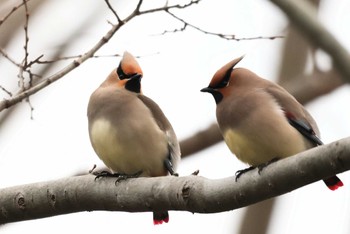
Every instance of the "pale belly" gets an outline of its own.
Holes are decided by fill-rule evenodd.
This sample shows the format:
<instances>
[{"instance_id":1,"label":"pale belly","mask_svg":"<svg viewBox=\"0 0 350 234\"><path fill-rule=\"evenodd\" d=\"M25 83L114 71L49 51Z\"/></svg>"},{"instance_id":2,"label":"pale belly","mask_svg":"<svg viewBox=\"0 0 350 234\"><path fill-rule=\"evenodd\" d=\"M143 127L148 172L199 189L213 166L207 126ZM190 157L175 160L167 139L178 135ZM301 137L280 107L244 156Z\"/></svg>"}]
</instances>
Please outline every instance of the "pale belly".
<instances>
[{"instance_id":1,"label":"pale belly","mask_svg":"<svg viewBox=\"0 0 350 234\"><path fill-rule=\"evenodd\" d=\"M114 172L130 174L136 173L142 170L144 176L159 176L165 174L164 165L164 160L167 156L167 142L161 131L152 132L152 137L147 136L149 129L145 129L142 133L137 132L133 135L128 132L119 131L113 127L109 121L104 119L97 119L92 125L90 131L90 138L94 149L96 153L105 164L109 168Z\"/></svg>"},{"instance_id":2,"label":"pale belly","mask_svg":"<svg viewBox=\"0 0 350 234\"><path fill-rule=\"evenodd\" d=\"M305 145L305 141L297 131L292 131L288 133L277 136L266 134L260 134L258 131L256 134L246 135L237 131L227 130L223 135L225 141L232 153L236 155L239 160L253 166L256 166L269 161L276 158L284 158L298 153L303 151L307 149Z\"/></svg>"}]
</instances>

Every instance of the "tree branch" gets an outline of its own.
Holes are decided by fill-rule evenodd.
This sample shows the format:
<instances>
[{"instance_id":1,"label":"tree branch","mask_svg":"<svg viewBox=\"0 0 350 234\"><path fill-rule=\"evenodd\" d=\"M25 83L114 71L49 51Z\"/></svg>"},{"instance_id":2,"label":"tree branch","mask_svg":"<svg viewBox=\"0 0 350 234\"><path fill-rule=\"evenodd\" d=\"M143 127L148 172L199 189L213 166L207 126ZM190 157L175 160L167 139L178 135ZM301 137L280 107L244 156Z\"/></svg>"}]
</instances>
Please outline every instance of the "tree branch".
<instances>
[{"instance_id":1,"label":"tree branch","mask_svg":"<svg viewBox=\"0 0 350 234\"><path fill-rule=\"evenodd\" d=\"M64 68L59 71L53 75L45 79L41 82L34 86L28 89L18 93L12 97L8 99L4 99L4 100L0 102L0 111L1 111L14 105L26 98L32 95L54 82L58 80L70 72L94 55L94 53L100 49L105 43L107 43L114 34L123 24L117 24L112 27L105 36L101 39L87 52L79 58L75 60Z\"/></svg>"},{"instance_id":2,"label":"tree branch","mask_svg":"<svg viewBox=\"0 0 350 234\"><path fill-rule=\"evenodd\" d=\"M120 28L128 22L137 16L155 12L165 11L172 8L178 8L182 9L198 3L201 0L191 0L188 4L184 5L179 5L179 4L161 7L143 11L139 11L142 4L142 0L140 0L135 9L131 14L121 21L118 18L118 24L112 26L112 28L88 51L77 59L76 59L65 67L51 76L48 77L41 82L25 90L21 90L11 97L7 99L0 101L0 112L7 108L12 106L25 99L58 80L76 68L94 55L103 45L107 43ZM109 4L108 6L110 9L111 7Z\"/></svg>"},{"instance_id":3,"label":"tree branch","mask_svg":"<svg viewBox=\"0 0 350 234\"><path fill-rule=\"evenodd\" d=\"M167 30L162 33L162 35L166 34L167 33L172 33L185 31L187 27L190 27L204 34L220 37L220 38L228 40L240 41L247 40L258 40L265 39L272 40L277 39L284 38L284 36L266 36L246 37L242 37L240 38L233 34L227 34L210 32L192 24L177 16L168 10L166 12L175 19L183 24L183 28L177 29L171 31Z\"/></svg>"},{"instance_id":4,"label":"tree branch","mask_svg":"<svg viewBox=\"0 0 350 234\"><path fill-rule=\"evenodd\" d=\"M20 68L21 68L22 65L18 63L12 58L0 47L0 54L4 57L10 62L14 65Z\"/></svg>"},{"instance_id":5,"label":"tree branch","mask_svg":"<svg viewBox=\"0 0 350 234\"><path fill-rule=\"evenodd\" d=\"M25 220L41 218L77 212L98 210L115 211L142 212L156 210L179 210L202 213L211 213L227 211L243 207L276 196L286 193L298 188L335 174L350 170L350 138L346 138L327 145L314 148L304 152L269 165L259 175L257 170L250 171L242 176L235 183L235 177L213 180L198 176L172 177L173 176L161 177L129 179L115 184L115 178L103 178L96 181L92 175L73 177L53 181L30 184L0 189L0 224Z\"/></svg>"},{"instance_id":6,"label":"tree branch","mask_svg":"<svg viewBox=\"0 0 350 234\"><path fill-rule=\"evenodd\" d=\"M171 9L184 9L195 4L197 4L202 0L192 0L188 3L183 5L179 4L169 6L168 4L162 7L151 9L141 11L140 9L142 2L142 0L140 0L137 8L135 9L141 14L146 14L161 11L167 11Z\"/></svg>"},{"instance_id":7,"label":"tree branch","mask_svg":"<svg viewBox=\"0 0 350 234\"><path fill-rule=\"evenodd\" d=\"M332 58L334 62L334 65L342 76L345 81L349 83L350 81L350 56L348 52L328 30L320 23L319 19L317 19L316 8L311 5L308 1L300 0L297 1L293 0L270 0L275 4L287 15L292 23L311 41L313 45L318 47L322 49L328 53Z\"/></svg>"},{"instance_id":8,"label":"tree branch","mask_svg":"<svg viewBox=\"0 0 350 234\"><path fill-rule=\"evenodd\" d=\"M180 141L181 155L182 158L186 157L204 149L224 140L216 123L212 123L209 127L201 131L199 131L191 136Z\"/></svg>"},{"instance_id":9,"label":"tree branch","mask_svg":"<svg viewBox=\"0 0 350 234\"><path fill-rule=\"evenodd\" d=\"M118 21L118 23L122 23L122 21L117 13L111 5L109 1L110 0L105 0L106 3L108 7L112 12L117 19Z\"/></svg>"},{"instance_id":10,"label":"tree branch","mask_svg":"<svg viewBox=\"0 0 350 234\"><path fill-rule=\"evenodd\" d=\"M312 74L308 75L302 75L300 76L302 80L302 86L299 82L295 82L292 80L287 82L282 86L288 90L300 103L308 103L316 98L329 93L340 87L345 84L345 82L334 68L330 70L325 72L316 70Z\"/></svg>"},{"instance_id":11,"label":"tree branch","mask_svg":"<svg viewBox=\"0 0 350 234\"><path fill-rule=\"evenodd\" d=\"M4 16L2 17L4 18L0 19L0 27L14 12L22 6L26 4L27 4L27 2L31 1L29 0L25 0L23 1L17 5L15 6Z\"/></svg>"},{"instance_id":12,"label":"tree branch","mask_svg":"<svg viewBox=\"0 0 350 234\"><path fill-rule=\"evenodd\" d=\"M271 221L271 214L273 213L275 202L276 204L276 199L269 199L262 202L257 203L248 207L247 208L244 214L239 230L236 234L245 234L249 233L260 234L264 234L268 233L270 221ZM273 225L272 221L271 224Z\"/></svg>"}]
</instances>

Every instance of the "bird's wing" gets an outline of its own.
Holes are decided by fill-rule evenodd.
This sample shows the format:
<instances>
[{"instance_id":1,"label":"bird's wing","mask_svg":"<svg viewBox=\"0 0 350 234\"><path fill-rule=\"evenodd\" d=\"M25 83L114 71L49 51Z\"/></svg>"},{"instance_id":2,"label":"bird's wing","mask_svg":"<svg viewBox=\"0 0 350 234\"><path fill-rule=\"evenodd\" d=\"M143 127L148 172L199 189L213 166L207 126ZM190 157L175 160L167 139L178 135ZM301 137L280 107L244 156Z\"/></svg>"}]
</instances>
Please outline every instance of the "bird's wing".
<instances>
[{"instance_id":1,"label":"bird's wing","mask_svg":"<svg viewBox=\"0 0 350 234\"><path fill-rule=\"evenodd\" d=\"M319 137L319 131L315 121L305 108L290 94L286 90L279 86L275 85L269 85L266 90L278 103L282 108L289 123L296 129L306 138L314 144L317 145L322 145L323 143Z\"/></svg>"},{"instance_id":2,"label":"bird's wing","mask_svg":"<svg viewBox=\"0 0 350 234\"><path fill-rule=\"evenodd\" d=\"M142 95L138 95L138 98L148 107L157 123L160 129L166 133L168 140L169 154L170 160L175 167L178 162L180 158L181 153L180 152L180 147L175 133L170 123L158 105L151 99L141 94Z\"/></svg>"}]
</instances>

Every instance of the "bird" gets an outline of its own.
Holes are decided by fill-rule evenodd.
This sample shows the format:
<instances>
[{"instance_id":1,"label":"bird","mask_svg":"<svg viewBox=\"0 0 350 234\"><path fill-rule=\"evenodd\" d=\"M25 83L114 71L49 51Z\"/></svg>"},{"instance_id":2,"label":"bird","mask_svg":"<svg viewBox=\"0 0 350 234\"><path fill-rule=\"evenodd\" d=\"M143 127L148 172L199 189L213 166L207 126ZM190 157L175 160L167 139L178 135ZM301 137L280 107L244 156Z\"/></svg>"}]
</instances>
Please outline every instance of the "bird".
<instances>
[{"instance_id":1,"label":"bird","mask_svg":"<svg viewBox=\"0 0 350 234\"><path fill-rule=\"evenodd\" d=\"M143 94L141 90L141 80L143 73L138 63L133 55L129 52L125 51L118 67L112 71L106 79L91 95L89 101L87 111L89 136L93 149L98 156L111 171L112 173L101 172L97 177L110 175L120 176L126 178L139 176L148 177L154 177L170 175L179 176L175 171L180 160L180 147L175 133L172 126L158 105L151 99ZM155 225L169 222L169 215L167 211L155 211L153 214L153 221Z\"/></svg>"},{"instance_id":2,"label":"bird","mask_svg":"<svg viewBox=\"0 0 350 234\"><path fill-rule=\"evenodd\" d=\"M216 103L216 116L220 131L230 151L241 161L251 166L249 169L238 170L236 179L248 170L258 167L260 170L270 163L279 159L285 158L306 150L323 144L319 137L320 133L316 122L306 109L287 91L282 87L268 80L262 78L250 70L243 68L234 68L242 60L244 55L229 62L217 71L212 78L208 86L200 90L212 94ZM323 180L329 189L335 190L343 185L342 181L335 175Z\"/></svg>"}]
</instances>

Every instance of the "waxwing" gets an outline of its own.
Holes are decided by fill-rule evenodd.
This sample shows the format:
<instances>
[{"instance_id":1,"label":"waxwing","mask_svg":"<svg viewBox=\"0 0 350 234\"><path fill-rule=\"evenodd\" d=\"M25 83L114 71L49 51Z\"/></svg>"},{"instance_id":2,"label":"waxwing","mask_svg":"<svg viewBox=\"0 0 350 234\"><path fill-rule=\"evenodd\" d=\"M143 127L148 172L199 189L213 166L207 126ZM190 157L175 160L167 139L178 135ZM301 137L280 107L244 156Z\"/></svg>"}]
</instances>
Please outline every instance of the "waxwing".
<instances>
[{"instance_id":1,"label":"waxwing","mask_svg":"<svg viewBox=\"0 0 350 234\"><path fill-rule=\"evenodd\" d=\"M323 144L319 137L319 131L315 121L305 108L290 94L282 87L270 81L264 79L249 70L242 68L234 68L237 63L244 57L239 57L230 62L217 71L214 75L208 87L202 89L201 92L208 92L212 94L217 104L216 113L218 124L224 139L231 152L236 155L238 159L250 165L254 168L277 159L285 158L319 145ZM332 191L344 185L337 176L333 176L324 180L325 183Z\"/></svg>"},{"instance_id":2,"label":"waxwing","mask_svg":"<svg viewBox=\"0 0 350 234\"><path fill-rule=\"evenodd\" d=\"M110 170L118 175L139 175L149 177L165 176L169 174L176 175L175 171L180 158L180 148L174 130L160 108L154 101L142 94L141 89L141 80L143 73L135 58L130 53L125 52L118 68L113 70L106 79L92 94L89 101L87 113L88 117L88 124L90 140L94 150L99 157ZM154 224L160 224L169 220L169 216L167 211L157 211L153 213Z\"/></svg>"}]
</instances>

